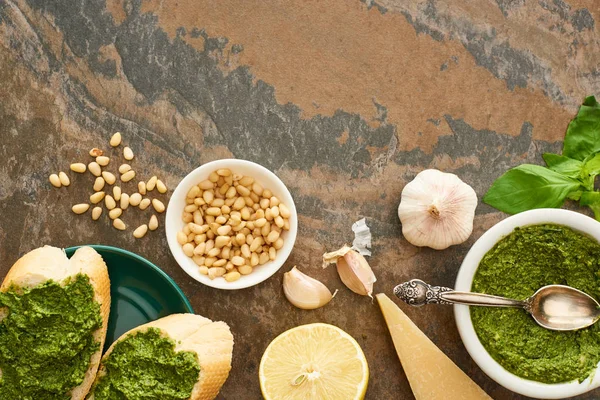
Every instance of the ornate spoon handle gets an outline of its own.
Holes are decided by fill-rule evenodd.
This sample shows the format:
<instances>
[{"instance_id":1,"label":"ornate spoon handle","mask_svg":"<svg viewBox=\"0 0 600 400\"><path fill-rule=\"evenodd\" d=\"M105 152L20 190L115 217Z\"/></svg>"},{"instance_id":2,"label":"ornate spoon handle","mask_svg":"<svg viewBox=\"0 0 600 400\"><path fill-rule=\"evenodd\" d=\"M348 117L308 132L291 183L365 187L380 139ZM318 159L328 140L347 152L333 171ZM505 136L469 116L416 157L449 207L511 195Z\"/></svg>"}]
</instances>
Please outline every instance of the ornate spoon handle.
<instances>
[{"instance_id":1,"label":"ornate spoon handle","mask_svg":"<svg viewBox=\"0 0 600 400\"><path fill-rule=\"evenodd\" d=\"M421 306L427 304L458 304L484 306L499 307L527 307L527 302L491 295L476 293L455 291L451 288L436 286L432 286L419 279L414 279L407 282L401 283L394 288L394 294L399 298L408 304L414 306Z\"/></svg>"}]
</instances>

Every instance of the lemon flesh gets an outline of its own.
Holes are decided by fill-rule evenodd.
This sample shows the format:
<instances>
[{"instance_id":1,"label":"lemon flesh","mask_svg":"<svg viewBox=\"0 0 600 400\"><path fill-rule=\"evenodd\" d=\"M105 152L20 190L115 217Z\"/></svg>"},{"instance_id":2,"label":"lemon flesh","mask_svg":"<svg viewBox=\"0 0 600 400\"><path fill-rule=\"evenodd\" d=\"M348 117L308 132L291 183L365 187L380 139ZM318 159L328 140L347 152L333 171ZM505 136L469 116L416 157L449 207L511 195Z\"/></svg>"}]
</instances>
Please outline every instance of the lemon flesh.
<instances>
[{"instance_id":1,"label":"lemon flesh","mask_svg":"<svg viewBox=\"0 0 600 400\"><path fill-rule=\"evenodd\" d=\"M320 323L297 326L281 334L272 341L263 355L259 370L260 385L265 400L298 400L323 399L334 400L363 399L367 388L369 375L367 361L359 345L349 334L334 326Z\"/></svg>"}]
</instances>

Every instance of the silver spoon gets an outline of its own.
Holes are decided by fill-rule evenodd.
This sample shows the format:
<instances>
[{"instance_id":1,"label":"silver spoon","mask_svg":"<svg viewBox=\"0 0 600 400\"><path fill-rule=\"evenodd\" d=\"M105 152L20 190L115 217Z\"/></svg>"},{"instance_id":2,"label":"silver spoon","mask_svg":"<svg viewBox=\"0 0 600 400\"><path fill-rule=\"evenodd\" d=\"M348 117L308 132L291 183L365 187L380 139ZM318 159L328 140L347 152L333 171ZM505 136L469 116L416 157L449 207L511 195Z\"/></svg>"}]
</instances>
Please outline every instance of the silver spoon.
<instances>
[{"instance_id":1,"label":"silver spoon","mask_svg":"<svg viewBox=\"0 0 600 400\"><path fill-rule=\"evenodd\" d=\"M456 291L446 287L432 286L419 279L414 279L394 287L394 294L409 305L420 306L427 304L458 304L495 307L513 307L525 309L539 325L547 329L561 331L577 330L593 325L600 317L600 305L596 300L585 293L572 287L561 285L551 285L545 286L536 291L532 296L522 301L497 296L478 293Z\"/></svg>"}]
</instances>

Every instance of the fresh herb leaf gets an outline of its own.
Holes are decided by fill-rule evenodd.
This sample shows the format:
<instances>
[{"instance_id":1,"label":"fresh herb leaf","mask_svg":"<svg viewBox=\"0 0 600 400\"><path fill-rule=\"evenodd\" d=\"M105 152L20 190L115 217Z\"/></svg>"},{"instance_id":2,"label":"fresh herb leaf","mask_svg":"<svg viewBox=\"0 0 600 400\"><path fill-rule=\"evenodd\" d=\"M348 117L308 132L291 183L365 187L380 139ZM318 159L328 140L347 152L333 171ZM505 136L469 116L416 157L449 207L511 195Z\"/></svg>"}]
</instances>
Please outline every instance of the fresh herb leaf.
<instances>
[{"instance_id":1,"label":"fresh herb leaf","mask_svg":"<svg viewBox=\"0 0 600 400\"><path fill-rule=\"evenodd\" d=\"M569 124L565 137L563 148L563 155L578 160L583 160L589 155L600 151L600 103L597 102L594 96L588 96L580 108L577 116Z\"/></svg>"},{"instance_id":2,"label":"fresh herb leaf","mask_svg":"<svg viewBox=\"0 0 600 400\"><path fill-rule=\"evenodd\" d=\"M577 180L538 165L523 164L508 171L495 181L484 197L483 201L499 210L512 214L536 208L556 208L561 206L569 193L578 189L582 184Z\"/></svg>"},{"instance_id":3,"label":"fresh herb leaf","mask_svg":"<svg viewBox=\"0 0 600 400\"><path fill-rule=\"evenodd\" d=\"M596 175L600 174L600 153L596 153L592 155L594 156L590 156L584 161L583 168L583 172L588 175L596 176Z\"/></svg>"},{"instance_id":4,"label":"fresh herb leaf","mask_svg":"<svg viewBox=\"0 0 600 400\"><path fill-rule=\"evenodd\" d=\"M600 220L600 192L593 191L591 192L583 192L580 199L580 205L589 207L593 210L596 220Z\"/></svg>"},{"instance_id":5,"label":"fresh herb leaf","mask_svg":"<svg viewBox=\"0 0 600 400\"><path fill-rule=\"evenodd\" d=\"M561 155L550 153L543 154L543 158L547 165L550 169L561 174L574 178L579 178L584 164L582 161L572 159L568 157Z\"/></svg>"}]
</instances>

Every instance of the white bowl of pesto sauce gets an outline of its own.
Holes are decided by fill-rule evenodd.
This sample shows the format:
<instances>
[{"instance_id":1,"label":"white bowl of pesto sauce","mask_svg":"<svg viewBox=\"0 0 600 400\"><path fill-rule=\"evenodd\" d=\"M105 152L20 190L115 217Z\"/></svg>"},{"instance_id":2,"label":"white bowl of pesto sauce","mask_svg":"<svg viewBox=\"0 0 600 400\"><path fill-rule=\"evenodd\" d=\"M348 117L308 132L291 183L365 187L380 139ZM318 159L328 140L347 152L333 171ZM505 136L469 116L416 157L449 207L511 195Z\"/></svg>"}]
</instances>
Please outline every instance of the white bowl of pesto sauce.
<instances>
[{"instance_id":1,"label":"white bowl of pesto sauce","mask_svg":"<svg viewBox=\"0 0 600 400\"><path fill-rule=\"evenodd\" d=\"M577 378L558 383L545 383L540 380L549 380L539 371L527 371L530 365L540 365L550 371L548 376L557 371L561 377L559 369L569 365L565 360L569 355L567 346L562 354L557 348L551 348L562 341L562 337L555 343L550 336L542 336L542 346L534 332L541 333L532 328L508 332L517 339L508 339L506 328L514 329L516 324L509 316L525 318L522 314L497 314L497 320L487 319L495 322L487 328L487 334L481 318L482 312L476 310L472 316L469 306L454 305L456 323L462 340L469 354L484 372L499 384L515 392L526 396L543 399L560 399L579 395L600 387L600 375L592 364L588 363L586 377L581 383ZM469 251L458 272L455 289L461 291L470 291L484 286L493 275L483 275L483 268L489 268L490 258L483 264L484 258L498 243L511 235L517 227L521 233L528 227L547 225L558 225L584 235L600 243L600 223L593 219L577 212L559 209L538 209L521 213L510 217L495 225L480 237ZM557 364L540 364L536 357L544 357L544 354L523 354L524 360L520 364L518 354L511 360L510 356L502 353L502 347L497 353L499 342L507 343L507 349L512 350L510 340L514 341L523 340L533 343L538 340L538 348L549 357L547 362ZM527 276L528 271L518 266L517 258L506 262L512 263L515 273L506 275L512 281L500 282L496 290L502 291L504 284L519 289L522 281L523 291L534 293L531 287L537 283ZM494 329L498 330L498 339L495 343L489 335ZM535 253L535 247L522 257L531 260ZM526 379L520 376L540 374L536 379ZM600 336L600 328L593 325L593 334ZM576 275L575 283L588 285ZM590 348L600 354L600 346ZM541 272L531 267L532 274ZM538 233L542 235L551 235L547 231ZM546 331L555 335L563 332ZM520 338L524 331L529 336ZM551 358L552 354L559 354L557 358ZM530 234L536 234L535 230L531 229ZM482 271L477 275L481 263ZM495 357L491 356L490 351L495 353ZM596 276L594 284L600 279ZM513 249L519 243L513 243ZM500 251L497 246L493 251ZM572 269L567 273L574 274ZM586 336L587 344L591 343ZM561 231L557 231L557 235L561 235ZM565 338L565 343L571 343Z\"/></svg>"}]
</instances>

